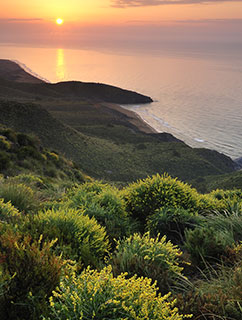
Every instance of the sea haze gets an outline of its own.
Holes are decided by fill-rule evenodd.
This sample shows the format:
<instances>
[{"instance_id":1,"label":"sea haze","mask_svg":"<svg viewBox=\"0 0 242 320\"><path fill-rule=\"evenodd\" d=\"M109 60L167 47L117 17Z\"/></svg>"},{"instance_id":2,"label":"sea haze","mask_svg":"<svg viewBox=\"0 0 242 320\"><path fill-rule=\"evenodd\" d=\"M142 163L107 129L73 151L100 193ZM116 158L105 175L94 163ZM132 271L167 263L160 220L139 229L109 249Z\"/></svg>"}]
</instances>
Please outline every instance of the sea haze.
<instances>
[{"instance_id":1,"label":"sea haze","mask_svg":"<svg viewBox=\"0 0 242 320\"><path fill-rule=\"evenodd\" d=\"M122 49L78 49L24 47L18 46L0 45L0 58L17 60L43 78L53 82L75 80L106 83L133 90L151 96L155 102L151 104L126 106L124 107L136 112L148 123L158 131L169 132L194 147L205 147L216 150L232 157L233 158L242 157L242 46L238 44L224 45L194 43L191 45L184 43L171 44L167 43L157 48L147 47L134 50L130 48Z\"/></svg>"}]
</instances>

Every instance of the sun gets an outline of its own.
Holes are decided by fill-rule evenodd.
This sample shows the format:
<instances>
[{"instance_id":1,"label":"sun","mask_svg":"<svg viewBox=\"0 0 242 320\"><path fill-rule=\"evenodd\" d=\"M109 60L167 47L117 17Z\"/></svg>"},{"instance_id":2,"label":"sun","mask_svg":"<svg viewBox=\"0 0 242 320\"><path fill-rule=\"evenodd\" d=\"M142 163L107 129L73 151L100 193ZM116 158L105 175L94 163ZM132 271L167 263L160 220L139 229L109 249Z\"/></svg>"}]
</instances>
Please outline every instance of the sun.
<instances>
[{"instance_id":1,"label":"sun","mask_svg":"<svg viewBox=\"0 0 242 320\"><path fill-rule=\"evenodd\" d=\"M56 24L61 25L62 25L64 21L62 20L64 19L58 18L56 20Z\"/></svg>"}]
</instances>

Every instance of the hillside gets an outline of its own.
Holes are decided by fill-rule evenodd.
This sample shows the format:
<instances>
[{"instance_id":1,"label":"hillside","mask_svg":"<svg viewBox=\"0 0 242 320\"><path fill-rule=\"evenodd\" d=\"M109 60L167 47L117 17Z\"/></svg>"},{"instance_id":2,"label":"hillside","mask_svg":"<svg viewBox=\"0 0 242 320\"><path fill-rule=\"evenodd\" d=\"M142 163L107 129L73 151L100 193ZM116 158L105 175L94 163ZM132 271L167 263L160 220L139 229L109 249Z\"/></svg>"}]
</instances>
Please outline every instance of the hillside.
<instances>
[{"instance_id":1,"label":"hillside","mask_svg":"<svg viewBox=\"0 0 242 320\"><path fill-rule=\"evenodd\" d=\"M45 110L39 106L32 104L26 104L11 102L0 101L1 123L22 132L33 134L40 138L44 146L62 153L68 158L73 159L80 167L84 172L94 177L116 181L130 181L150 175L156 172L168 172L173 175L185 180L207 175L228 173L234 171L234 164L231 159L214 151L199 149L194 149L181 142L174 140L165 133L163 141L161 141L162 135L147 134L139 131L128 130L121 126L120 132L126 133L122 138L122 144L117 141L121 139L121 135L112 140L82 133L64 124L53 117ZM110 130L118 128L110 126Z\"/></svg>"},{"instance_id":2,"label":"hillside","mask_svg":"<svg viewBox=\"0 0 242 320\"><path fill-rule=\"evenodd\" d=\"M87 176L82 173L72 161L68 160L59 154L43 147L38 138L36 137L18 132L4 126L0 125L0 181L3 176L8 177L19 175L32 175L34 174L50 180L59 179L63 181L80 182L86 181Z\"/></svg>"}]
</instances>

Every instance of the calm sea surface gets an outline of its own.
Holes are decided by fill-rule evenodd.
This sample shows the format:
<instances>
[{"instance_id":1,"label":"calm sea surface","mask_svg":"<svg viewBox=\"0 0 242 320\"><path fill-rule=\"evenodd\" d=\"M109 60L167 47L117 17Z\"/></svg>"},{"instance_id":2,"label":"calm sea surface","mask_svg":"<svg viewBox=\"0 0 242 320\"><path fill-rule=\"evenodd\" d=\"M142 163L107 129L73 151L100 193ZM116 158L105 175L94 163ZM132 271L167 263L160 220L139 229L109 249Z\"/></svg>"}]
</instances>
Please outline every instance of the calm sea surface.
<instances>
[{"instance_id":1,"label":"calm sea surface","mask_svg":"<svg viewBox=\"0 0 242 320\"><path fill-rule=\"evenodd\" d=\"M174 49L169 51L157 51L135 52L131 50L121 53L117 50L110 51L92 50L79 50L64 49L34 48L0 45L0 58L17 60L41 77L52 82L75 80L107 83L136 91L151 96L156 102L146 105L124 106L136 112L147 122L158 131L169 132L194 147L205 147L222 152L234 158L242 157L242 55L237 52L231 53L222 52L213 53L202 50L178 52Z\"/></svg>"}]
</instances>

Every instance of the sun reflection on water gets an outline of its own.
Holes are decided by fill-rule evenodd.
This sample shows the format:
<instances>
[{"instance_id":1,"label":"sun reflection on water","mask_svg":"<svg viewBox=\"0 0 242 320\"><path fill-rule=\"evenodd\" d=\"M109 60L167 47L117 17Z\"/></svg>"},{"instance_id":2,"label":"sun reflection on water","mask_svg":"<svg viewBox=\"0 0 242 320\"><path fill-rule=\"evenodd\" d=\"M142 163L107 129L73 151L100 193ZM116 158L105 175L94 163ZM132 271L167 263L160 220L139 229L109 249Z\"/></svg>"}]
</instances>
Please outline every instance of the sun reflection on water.
<instances>
[{"instance_id":1,"label":"sun reflection on water","mask_svg":"<svg viewBox=\"0 0 242 320\"><path fill-rule=\"evenodd\" d=\"M56 76L58 80L59 81L63 81L65 78L65 63L64 50L60 48L58 48L56 54Z\"/></svg>"}]
</instances>

